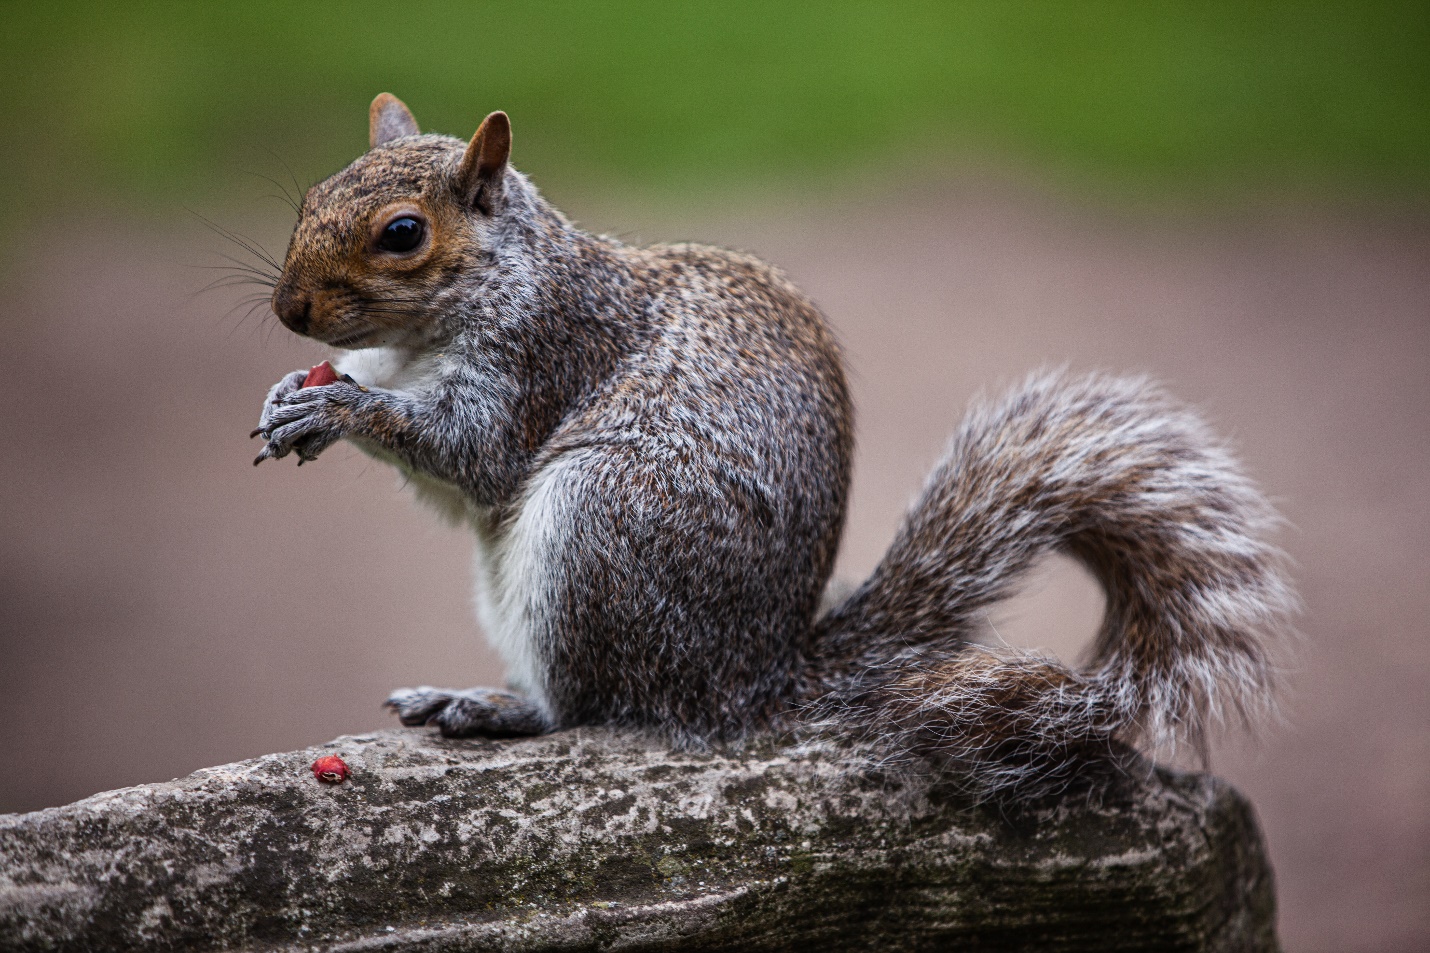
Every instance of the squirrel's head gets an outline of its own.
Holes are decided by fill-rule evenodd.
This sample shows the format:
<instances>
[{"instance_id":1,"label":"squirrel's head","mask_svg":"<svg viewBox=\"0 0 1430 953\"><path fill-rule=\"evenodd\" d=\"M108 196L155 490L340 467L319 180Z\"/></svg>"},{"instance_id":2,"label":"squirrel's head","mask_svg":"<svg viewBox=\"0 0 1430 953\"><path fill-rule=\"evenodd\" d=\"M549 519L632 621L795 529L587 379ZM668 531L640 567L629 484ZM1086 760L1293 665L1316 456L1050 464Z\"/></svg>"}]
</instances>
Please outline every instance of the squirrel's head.
<instances>
[{"instance_id":1,"label":"squirrel's head","mask_svg":"<svg viewBox=\"0 0 1430 953\"><path fill-rule=\"evenodd\" d=\"M491 260L500 217L519 177L507 170L511 139L508 117L502 111L488 115L468 144L446 136L422 135L409 109L387 92L376 97L369 110L370 150L339 173L307 190L271 303L276 316L291 330L338 347L353 348L422 343L439 335L444 296L461 294L459 277L471 274Z\"/></svg>"}]
</instances>

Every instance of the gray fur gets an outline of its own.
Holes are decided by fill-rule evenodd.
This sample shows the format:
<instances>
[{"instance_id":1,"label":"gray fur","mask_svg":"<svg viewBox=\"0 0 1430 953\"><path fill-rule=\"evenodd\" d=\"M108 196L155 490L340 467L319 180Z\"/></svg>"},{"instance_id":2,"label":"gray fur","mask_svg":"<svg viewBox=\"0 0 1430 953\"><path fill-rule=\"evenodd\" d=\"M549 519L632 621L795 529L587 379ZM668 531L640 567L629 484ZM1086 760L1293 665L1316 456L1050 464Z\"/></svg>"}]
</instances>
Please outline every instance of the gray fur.
<instances>
[{"instance_id":1,"label":"gray fur","mask_svg":"<svg viewBox=\"0 0 1430 953\"><path fill-rule=\"evenodd\" d=\"M813 681L825 693L811 705L815 717L851 728L895 752L920 751L972 771L981 789L1030 791L1062 786L1079 764L1106 757L1120 741L1144 739L1155 746L1203 745L1209 726L1254 724L1268 712L1278 686L1274 654L1297 600L1281 572L1282 556L1266 540L1276 515L1200 419L1144 380L1035 375L1001 402L980 404L969 414L884 559L862 588L818 624ZM1036 559L1058 550L1080 559L1103 584L1108 605L1087 672L1072 672L1053 659L969 645L979 615L1011 589Z\"/></svg>"},{"instance_id":2,"label":"gray fur","mask_svg":"<svg viewBox=\"0 0 1430 953\"><path fill-rule=\"evenodd\" d=\"M265 457L312 459L343 436L409 475L423 497L472 527L480 545L483 621L510 665L515 691L401 689L388 702L406 724L433 723L448 735L530 733L588 723L653 728L686 745L737 739L763 729L832 724L888 749L958 767L980 792L1037 792L1068 777L1140 731L1153 742L1200 735L1210 720L1256 713L1273 687L1267 644L1294 601L1263 538L1272 513L1197 419L1143 382L1045 375L969 417L875 575L839 606L815 621L844 520L852 447L852 415L838 349L818 309L774 268L748 256L689 244L635 248L576 229L503 160L508 138L478 149L438 135L384 137L400 103L373 110L377 147L306 195L273 304L288 326L331 344L364 348L339 363L358 381L301 389L297 371L271 390L260 423ZM969 647L973 618L1043 554L1057 549L1082 558L1108 588L1108 614L1089 673ZM428 223L425 245L398 257L372 247L386 217L406 209ZM484 156L476 188L471 155Z\"/></svg>"}]
</instances>

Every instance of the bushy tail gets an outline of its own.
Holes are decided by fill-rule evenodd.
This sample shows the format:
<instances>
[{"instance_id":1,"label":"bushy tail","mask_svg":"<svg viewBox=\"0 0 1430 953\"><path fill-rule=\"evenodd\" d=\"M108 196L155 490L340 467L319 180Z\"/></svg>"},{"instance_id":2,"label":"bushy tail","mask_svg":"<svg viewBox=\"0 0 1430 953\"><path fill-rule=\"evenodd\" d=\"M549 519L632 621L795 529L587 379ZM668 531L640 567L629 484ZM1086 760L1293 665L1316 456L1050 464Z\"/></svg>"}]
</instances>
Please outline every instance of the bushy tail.
<instances>
[{"instance_id":1,"label":"bushy tail","mask_svg":"<svg viewBox=\"0 0 1430 953\"><path fill-rule=\"evenodd\" d=\"M1207 728L1219 722L1252 722L1271 702L1276 685L1271 649L1297 601L1280 570L1281 556L1264 538L1276 515L1200 419L1145 381L1046 374L1033 377L1008 397L972 409L883 560L865 584L817 624L810 673L811 714L874 742L891 754L918 753L951 766L980 793L1030 795L1060 789L1092 759L1104 759L1117 741L1202 745ZM1072 671L1052 659L969 644L987 607L1006 597L1031 563L1055 550L1080 558L1106 590L1106 615L1086 671Z\"/></svg>"}]
</instances>

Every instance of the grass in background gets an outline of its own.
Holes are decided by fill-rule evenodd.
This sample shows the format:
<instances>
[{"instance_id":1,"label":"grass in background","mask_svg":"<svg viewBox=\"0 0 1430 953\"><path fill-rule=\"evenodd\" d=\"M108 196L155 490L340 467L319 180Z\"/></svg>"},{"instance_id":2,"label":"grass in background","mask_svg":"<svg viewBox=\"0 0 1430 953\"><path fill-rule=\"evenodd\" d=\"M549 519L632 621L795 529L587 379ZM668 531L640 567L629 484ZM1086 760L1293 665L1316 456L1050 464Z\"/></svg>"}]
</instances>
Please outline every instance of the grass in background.
<instances>
[{"instance_id":1,"label":"grass in background","mask_svg":"<svg viewBox=\"0 0 1430 953\"><path fill-rule=\"evenodd\" d=\"M211 193L239 167L271 172L288 163L306 180L337 169L365 147L365 107L376 91L391 90L409 102L424 128L469 136L486 110L503 107L514 115L517 164L548 187L590 182L667 192L778 182L961 155L1005 160L1059 177L1097 184L1183 191L1264 186L1424 193L1430 182L1430 8L1423 2L1023 2L909 3L903 2L739 3L604 2L448 3L38 4L8 10L0 50L7 93L0 104L6 208L22 215L111 196L171 207Z\"/></svg>"}]
</instances>

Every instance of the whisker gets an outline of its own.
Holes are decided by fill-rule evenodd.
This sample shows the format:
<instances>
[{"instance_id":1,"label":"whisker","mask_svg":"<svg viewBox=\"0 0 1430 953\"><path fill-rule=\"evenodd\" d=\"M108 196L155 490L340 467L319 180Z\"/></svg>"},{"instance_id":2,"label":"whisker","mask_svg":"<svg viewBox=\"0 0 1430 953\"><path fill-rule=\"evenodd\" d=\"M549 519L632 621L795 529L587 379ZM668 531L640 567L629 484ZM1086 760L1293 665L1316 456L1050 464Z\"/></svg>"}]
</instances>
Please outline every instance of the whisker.
<instances>
[{"instance_id":1,"label":"whisker","mask_svg":"<svg viewBox=\"0 0 1430 953\"><path fill-rule=\"evenodd\" d=\"M273 198L281 198L296 214L301 212L300 203L288 191L287 187L275 179L265 174L249 170L244 170L246 174L268 182L280 190L281 196L267 196Z\"/></svg>"},{"instance_id":2,"label":"whisker","mask_svg":"<svg viewBox=\"0 0 1430 953\"><path fill-rule=\"evenodd\" d=\"M240 307L247 306L252 308L269 303L268 296L257 294L251 294L238 300L229 310L230 313Z\"/></svg>"},{"instance_id":3,"label":"whisker","mask_svg":"<svg viewBox=\"0 0 1430 953\"><path fill-rule=\"evenodd\" d=\"M240 327L244 326L257 310L263 305L264 301L258 301L249 304L239 320L232 324L225 339L231 339L233 335ZM242 306L244 302L240 302L223 315L225 319ZM259 323L257 330L261 331L265 327L267 322L265 317Z\"/></svg>"},{"instance_id":4,"label":"whisker","mask_svg":"<svg viewBox=\"0 0 1430 953\"><path fill-rule=\"evenodd\" d=\"M300 196L305 195L307 190L299 182L291 167L280 155L270 148L265 147L265 150L276 160L281 164L288 173L295 189L296 193Z\"/></svg>"},{"instance_id":5,"label":"whisker","mask_svg":"<svg viewBox=\"0 0 1430 953\"><path fill-rule=\"evenodd\" d=\"M281 268L268 269L257 264L248 263L227 254L219 252L218 256L230 262L232 267L238 268L253 274L273 278L275 282L281 277ZM218 268L229 266L212 266Z\"/></svg>"},{"instance_id":6,"label":"whisker","mask_svg":"<svg viewBox=\"0 0 1430 953\"><path fill-rule=\"evenodd\" d=\"M265 199L270 199L281 202L290 208L296 214L300 212L299 207L295 204L293 199L285 194L264 193L261 197Z\"/></svg>"},{"instance_id":7,"label":"whisker","mask_svg":"<svg viewBox=\"0 0 1430 953\"><path fill-rule=\"evenodd\" d=\"M239 260L222 253L216 253L220 257L232 263L221 265L202 265L194 264L184 266L191 269L223 272L223 277L242 277L263 285L271 289L276 286L280 276L267 270Z\"/></svg>"},{"instance_id":8,"label":"whisker","mask_svg":"<svg viewBox=\"0 0 1430 953\"><path fill-rule=\"evenodd\" d=\"M231 272L219 276L191 293L191 297L196 297L213 292L228 289L262 289L263 297L271 297L275 283L268 278L239 272Z\"/></svg>"},{"instance_id":9,"label":"whisker","mask_svg":"<svg viewBox=\"0 0 1430 953\"><path fill-rule=\"evenodd\" d=\"M242 315L233 323L229 331L229 338L240 327L247 323L250 318L266 303L261 300L256 301L241 301L232 306L221 316L221 320L226 321L242 308ZM264 322L260 321L260 329Z\"/></svg>"},{"instance_id":10,"label":"whisker","mask_svg":"<svg viewBox=\"0 0 1430 953\"><path fill-rule=\"evenodd\" d=\"M226 275L218 278L192 293L192 297L222 289L255 286L266 288L272 291L272 283L257 278L238 275Z\"/></svg>"},{"instance_id":11,"label":"whisker","mask_svg":"<svg viewBox=\"0 0 1430 953\"><path fill-rule=\"evenodd\" d=\"M231 270L235 267L238 267L250 270L260 274L268 275L270 273L260 269L255 266L244 263L236 262L236 265L202 265L196 264L186 265L185 267L202 270Z\"/></svg>"},{"instance_id":12,"label":"whisker","mask_svg":"<svg viewBox=\"0 0 1430 953\"><path fill-rule=\"evenodd\" d=\"M218 271L222 273L216 278L240 278L260 282L271 288L276 285L276 277L262 270L241 265L226 265L224 266L200 266L205 270Z\"/></svg>"},{"instance_id":13,"label":"whisker","mask_svg":"<svg viewBox=\"0 0 1430 953\"><path fill-rule=\"evenodd\" d=\"M254 241L246 238L214 222L192 209L186 209L218 235L234 243L265 264L269 266L277 273L281 273L282 267L269 253Z\"/></svg>"}]
</instances>

